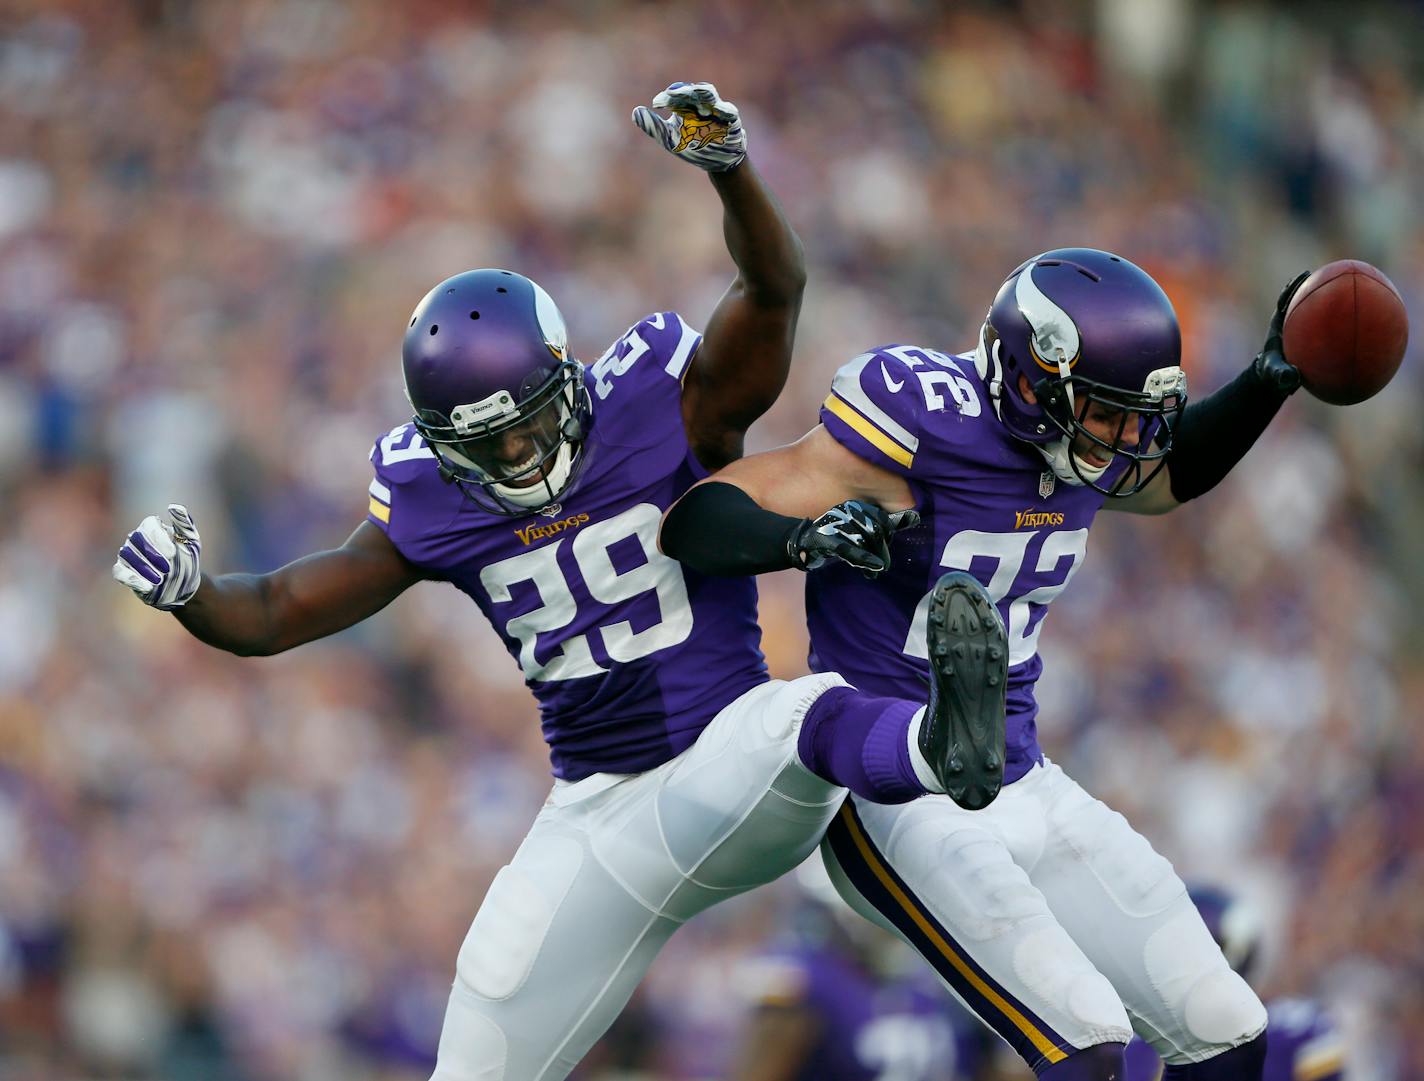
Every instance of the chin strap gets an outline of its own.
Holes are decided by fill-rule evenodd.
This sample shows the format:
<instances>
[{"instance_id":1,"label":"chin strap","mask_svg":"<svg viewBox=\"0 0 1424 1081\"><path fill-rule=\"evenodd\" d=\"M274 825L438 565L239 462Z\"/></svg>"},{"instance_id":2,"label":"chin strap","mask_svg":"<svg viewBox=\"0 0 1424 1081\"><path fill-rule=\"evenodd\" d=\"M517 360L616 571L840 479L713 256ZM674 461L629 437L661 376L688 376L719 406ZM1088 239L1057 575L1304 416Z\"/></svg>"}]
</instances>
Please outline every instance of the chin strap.
<instances>
[{"instance_id":1,"label":"chin strap","mask_svg":"<svg viewBox=\"0 0 1424 1081\"><path fill-rule=\"evenodd\" d=\"M1047 445L1034 444L1058 479L1070 485L1082 486L1086 483L1098 481L1111 465L1111 460L1107 465L1093 466L1071 452L1071 441L1065 436Z\"/></svg>"}]
</instances>

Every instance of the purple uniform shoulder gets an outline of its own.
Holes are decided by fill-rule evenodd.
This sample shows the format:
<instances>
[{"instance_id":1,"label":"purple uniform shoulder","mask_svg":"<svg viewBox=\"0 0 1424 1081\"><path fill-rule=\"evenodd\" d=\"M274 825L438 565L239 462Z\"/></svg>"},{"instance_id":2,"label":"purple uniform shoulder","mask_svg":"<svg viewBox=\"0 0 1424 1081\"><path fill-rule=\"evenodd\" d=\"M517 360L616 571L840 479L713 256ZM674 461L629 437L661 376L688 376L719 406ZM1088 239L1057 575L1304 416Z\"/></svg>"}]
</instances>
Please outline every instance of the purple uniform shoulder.
<instances>
[{"instance_id":1,"label":"purple uniform shoulder","mask_svg":"<svg viewBox=\"0 0 1424 1081\"><path fill-rule=\"evenodd\" d=\"M921 443L932 428L932 440L952 443L971 438L987 408L972 361L915 346L893 344L881 346L859 355L838 370L820 413L821 422L836 439L859 456L890 471L912 478L922 475L933 456L921 455Z\"/></svg>"},{"instance_id":2,"label":"purple uniform shoulder","mask_svg":"<svg viewBox=\"0 0 1424 1081\"><path fill-rule=\"evenodd\" d=\"M1047 608L1082 563L1089 526L1105 498L1098 492L1058 481L1036 448L1012 436L998 419L987 375L971 352L954 356L916 346L890 345L861 354L838 371L820 417L829 435L863 459L907 478L923 520L920 527L899 533L892 544L892 569L873 583L834 563L807 576L807 609L814 669L837 672L865 691L914 699L921 694L927 674L925 623L929 590L946 570L966 570L980 579L994 598L1008 630L1010 648L1006 782L1017 780L1042 758L1037 739L1034 687L1042 666L1037 651L1038 631ZM839 617L846 610L860 614L853 622Z\"/></svg>"},{"instance_id":3,"label":"purple uniform shoulder","mask_svg":"<svg viewBox=\"0 0 1424 1081\"><path fill-rule=\"evenodd\" d=\"M556 776L574 780L595 772L641 772L682 752L722 707L766 678L752 580L714 583L660 553L655 539L661 516L704 472L689 449L681 413L681 381L701 339L676 313L658 313L635 324L586 369L593 413L583 473L557 504L518 518L490 514L441 477L433 454L409 424L395 429L375 444L368 519L386 532L399 551L431 577L446 579L470 596L494 625L537 698Z\"/></svg>"}]
</instances>

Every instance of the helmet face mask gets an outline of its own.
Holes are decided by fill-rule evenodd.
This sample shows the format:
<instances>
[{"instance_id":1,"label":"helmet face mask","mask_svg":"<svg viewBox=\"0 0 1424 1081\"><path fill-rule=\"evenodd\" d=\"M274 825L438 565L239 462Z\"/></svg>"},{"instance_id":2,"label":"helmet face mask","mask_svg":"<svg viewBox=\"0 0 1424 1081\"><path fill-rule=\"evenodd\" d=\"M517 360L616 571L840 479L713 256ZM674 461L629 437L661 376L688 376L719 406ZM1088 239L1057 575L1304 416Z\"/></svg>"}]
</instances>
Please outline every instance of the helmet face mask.
<instances>
[{"instance_id":1,"label":"helmet face mask","mask_svg":"<svg viewBox=\"0 0 1424 1081\"><path fill-rule=\"evenodd\" d=\"M981 340L985 366L993 360L992 396L1000 419L1015 437L1037 445L1061 479L1112 496L1125 497L1143 489L1160 471L1170 450L1173 422L1186 403L1186 379L1180 367L1180 331L1170 301L1149 275L1117 255L1092 249L1059 249L1026 261L1007 278L991 306ZM1084 461L1084 453L1103 462Z\"/></svg>"},{"instance_id":2,"label":"helmet face mask","mask_svg":"<svg viewBox=\"0 0 1424 1081\"><path fill-rule=\"evenodd\" d=\"M495 513L520 516L553 503L573 482L583 461L582 449L590 412L581 364L567 360L555 368L515 405L513 397L499 391L494 403L468 403L454 408L449 418L417 413L413 422L436 456L443 476L464 488L479 505ZM472 419L482 414L494 414L485 420ZM509 449L513 448L518 456L511 459Z\"/></svg>"},{"instance_id":3,"label":"helmet face mask","mask_svg":"<svg viewBox=\"0 0 1424 1081\"><path fill-rule=\"evenodd\" d=\"M403 370L416 428L435 454L441 475L464 490L480 508L504 516L525 516L554 504L575 481L585 461L584 447L592 413L582 365L568 356L563 319L549 295L527 278L503 270L476 270L457 275L435 287L418 306L407 329L403 350Z\"/></svg>"},{"instance_id":4,"label":"helmet face mask","mask_svg":"<svg viewBox=\"0 0 1424 1081\"><path fill-rule=\"evenodd\" d=\"M1186 404L1185 377L1179 368L1159 370L1148 375L1148 389L1134 394L1080 377L1040 380L1033 393L1045 416L1067 443L1069 466L1082 484L1110 496L1127 496L1141 490L1165 467L1175 421ZM1098 469L1084 462L1083 451L1106 458L1106 465Z\"/></svg>"}]
</instances>

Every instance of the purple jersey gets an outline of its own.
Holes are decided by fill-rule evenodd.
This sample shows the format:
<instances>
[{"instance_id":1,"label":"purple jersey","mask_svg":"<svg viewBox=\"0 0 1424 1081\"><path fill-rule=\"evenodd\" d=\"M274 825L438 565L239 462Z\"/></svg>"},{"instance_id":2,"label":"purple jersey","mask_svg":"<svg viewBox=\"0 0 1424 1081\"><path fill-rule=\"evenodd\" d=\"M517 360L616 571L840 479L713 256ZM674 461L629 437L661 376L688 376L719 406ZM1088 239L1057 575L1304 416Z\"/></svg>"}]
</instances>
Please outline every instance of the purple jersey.
<instances>
[{"instance_id":1,"label":"purple jersey","mask_svg":"<svg viewBox=\"0 0 1424 1081\"><path fill-rule=\"evenodd\" d=\"M701 337L674 313L660 313L638 322L587 369L586 378L594 415L582 474L556 505L518 519L487 513L440 476L433 453L409 423L380 438L371 455L375 470L368 519L385 531L398 550L430 578L449 581L474 599L504 640L537 698L555 776L574 781L596 772L637 773L663 763L686 749L721 708L768 677L759 644L754 581L705 577L659 553L656 540L661 516L705 472L691 453L681 416L681 380Z\"/></svg>"},{"instance_id":2,"label":"purple jersey","mask_svg":"<svg viewBox=\"0 0 1424 1081\"><path fill-rule=\"evenodd\" d=\"M1273 1001L1268 1008L1267 1047L1263 1081L1339 1081L1344 1075L1344 1046L1340 1035L1327 1015L1315 1004L1307 1000L1291 998ZM1137 1037L1127 1048L1125 1081L1157 1081L1162 1072L1162 1063L1154 1048Z\"/></svg>"},{"instance_id":3,"label":"purple jersey","mask_svg":"<svg viewBox=\"0 0 1424 1081\"><path fill-rule=\"evenodd\" d=\"M754 1004L761 1007L792 1007L811 1012L819 1022L817 1036L795 1081L874 1081L890 1077L906 1081L960 1081L973 1075L985 1050L987 1033L929 975L914 968L908 975L888 979L875 977L845 952L829 948L802 948L773 953L748 966L745 979Z\"/></svg>"},{"instance_id":4,"label":"purple jersey","mask_svg":"<svg viewBox=\"0 0 1424 1081\"><path fill-rule=\"evenodd\" d=\"M988 589L1005 621L1009 642L1006 783L1019 779L1041 756L1037 738L1034 687L1042 666L1037 650L1038 633L1049 602L1062 591L1085 557L1088 528L1105 497L1092 489L1057 481L1038 449L1012 436L1000 422L973 353L951 357L928 349L891 345L860 355L837 372L820 419L833 438L864 460L907 478L922 515L922 526L899 534L892 545L893 569L872 583L848 567L835 563L808 575L807 602L813 669L838 672L864 691L919 700L928 681L926 617L930 589L947 570L972 572Z\"/></svg>"}]
</instances>

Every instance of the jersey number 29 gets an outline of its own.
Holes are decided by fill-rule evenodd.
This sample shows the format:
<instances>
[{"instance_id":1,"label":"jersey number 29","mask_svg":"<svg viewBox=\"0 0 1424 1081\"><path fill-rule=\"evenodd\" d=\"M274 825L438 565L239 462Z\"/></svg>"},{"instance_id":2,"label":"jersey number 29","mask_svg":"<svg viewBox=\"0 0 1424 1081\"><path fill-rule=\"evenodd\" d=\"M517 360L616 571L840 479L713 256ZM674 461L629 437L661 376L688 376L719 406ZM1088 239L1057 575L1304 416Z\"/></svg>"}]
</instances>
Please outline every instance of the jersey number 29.
<instances>
[{"instance_id":1,"label":"jersey number 29","mask_svg":"<svg viewBox=\"0 0 1424 1081\"><path fill-rule=\"evenodd\" d=\"M608 659L613 662L628 663L684 641L692 630L693 617L681 567L659 551L655 542L662 512L651 503L641 503L612 518L580 528L571 541L572 557L589 595L599 604L613 607L646 593L655 593L661 619L653 625L635 632L629 620L618 620L596 627ZM588 633L564 637L552 657L542 662L536 655L539 635L556 633L574 623L578 606L558 557L567 542L562 539L487 566L481 572L481 583L495 605L512 602L511 586L525 581L534 584L542 604L507 621L506 633L519 642L518 660L527 680L545 682L595 676L607 671L593 656ZM620 574L608 551L613 544L636 537L647 562Z\"/></svg>"}]
</instances>

